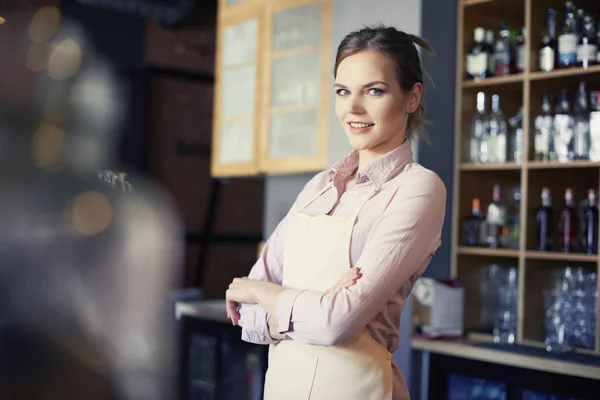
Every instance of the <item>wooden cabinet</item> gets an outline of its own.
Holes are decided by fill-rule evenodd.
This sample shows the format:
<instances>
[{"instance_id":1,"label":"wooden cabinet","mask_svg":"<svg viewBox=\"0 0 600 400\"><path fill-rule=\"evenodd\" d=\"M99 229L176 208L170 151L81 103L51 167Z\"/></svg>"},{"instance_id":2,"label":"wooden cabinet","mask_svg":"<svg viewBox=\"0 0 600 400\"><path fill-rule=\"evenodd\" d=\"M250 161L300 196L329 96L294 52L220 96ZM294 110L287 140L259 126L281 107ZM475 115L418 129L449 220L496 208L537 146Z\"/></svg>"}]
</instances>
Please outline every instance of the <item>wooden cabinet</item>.
<instances>
[{"instance_id":1,"label":"wooden cabinet","mask_svg":"<svg viewBox=\"0 0 600 400\"><path fill-rule=\"evenodd\" d=\"M573 273L600 273L599 255L560 251L556 245L551 251L536 251L536 214L541 202L540 195L543 186L552 192L554 215L554 243L560 242L557 227L565 202L563 196L567 187L574 189L576 205L585 200L589 188L597 190L600 184L600 162L587 160L566 162L538 161L535 156L536 116L540 114L542 94L547 92L555 96L567 89L572 102L580 82L586 82L588 90L600 90L600 67L555 69L549 72L539 72L539 51L546 28L547 8L556 9L557 36L563 30L565 3L560 1L524 0L464 0L458 4L458 54L455 141L455 163L452 258L452 274L464 284L466 292L465 331L470 332L476 331L481 327L482 303L486 295L481 288L487 266L494 264L514 266L518 273L517 343L543 347L546 333L545 314L548 309L547 295L556 287L557 277L570 266ZM470 162L469 151L471 125L476 112L477 96L481 91L487 100L497 93L507 119L515 115L522 105L522 144L523 159L496 164ZM465 79L467 53L473 41L473 29L479 26L497 32L502 20L506 20L510 27L525 28L524 71L510 75L472 80ZM496 248L465 246L462 223L472 214L471 201L478 197L482 206L492 201L492 187L498 183L502 189L501 201L506 205L513 200L512 188L520 188L520 206L515 214L520 220L515 246L511 248ZM583 353L600 353L600 331L594 326L587 326L595 332L589 349L575 349ZM584 9L592 15L600 10L596 3L582 3ZM597 300L593 300L586 312L598 314ZM598 320L596 315L589 320Z\"/></svg>"},{"instance_id":2,"label":"wooden cabinet","mask_svg":"<svg viewBox=\"0 0 600 400\"><path fill-rule=\"evenodd\" d=\"M254 0L241 1L221 0L219 10L216 72L216 91L214 115L212 172L214 176L231 176L319 171L327 167L327 130L330 90L330 47L331 1L319 0L258 1Z\"/></svg>"}]
</instances>

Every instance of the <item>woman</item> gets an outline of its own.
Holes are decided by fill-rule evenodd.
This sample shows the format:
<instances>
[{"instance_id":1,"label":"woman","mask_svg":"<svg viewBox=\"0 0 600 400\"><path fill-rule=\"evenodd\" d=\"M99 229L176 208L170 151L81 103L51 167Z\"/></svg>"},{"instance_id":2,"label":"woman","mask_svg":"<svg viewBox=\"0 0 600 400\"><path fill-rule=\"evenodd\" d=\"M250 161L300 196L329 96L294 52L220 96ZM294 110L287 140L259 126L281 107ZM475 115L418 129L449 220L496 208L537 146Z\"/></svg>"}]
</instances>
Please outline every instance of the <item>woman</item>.
<instances>
[{"instance_id":1,"label":"woman","mask_svg":"<svg viewBox=\"0 0 600 400\"><path fill-rule=\"evenodd\" d=\"M247 278L235 278L227 291L228 315L234 324L241 323L244 341L270 345L269 362L265 385L265 400L317 399L322 400L408 399L409 395L403 375L392 359L392 354L399 346L399 328L401 311L416 279L423 273L441 242L440 237L445 214L446 190L437 174L414 162L409 139L420 135L425 112L422 106L423 74L416 44L431 52L431 48L424 40L389 27L368 27L345 36L338 49L334 71L337 115L354 150L346 157L310 180L266 244L261 256Z\"/></svg>"}]
</instances>

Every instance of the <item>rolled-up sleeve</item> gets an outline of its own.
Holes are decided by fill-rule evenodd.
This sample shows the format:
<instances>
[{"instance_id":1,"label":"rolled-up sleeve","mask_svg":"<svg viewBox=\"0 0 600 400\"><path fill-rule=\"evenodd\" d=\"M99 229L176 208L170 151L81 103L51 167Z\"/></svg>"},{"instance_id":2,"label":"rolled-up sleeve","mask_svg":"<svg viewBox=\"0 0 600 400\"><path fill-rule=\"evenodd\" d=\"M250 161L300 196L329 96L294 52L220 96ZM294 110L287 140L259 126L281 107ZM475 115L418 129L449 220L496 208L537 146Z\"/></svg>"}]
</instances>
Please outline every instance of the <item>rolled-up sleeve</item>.
<instances>
[{"instance_id":1,"label":"rolled-up sleeve","mask_svg":"<svg viewBox=\"0 0 600 400\"><path fill-rule=\"evenodd\" d=\"M361 267L362 277L351 288L342 288L326 293L314 290L286 290L277 298L276 309L279 332L287 334L291 339L307 343L327 345L344 343L355 337L383 308L394 293L409 283L412 277L423 272L440 243L441 232L445 217L446 189L440 178L433 172L427 171L409 179L399 189L383 214L373 225L356 266Z\"/></svg>"}]
</instances>

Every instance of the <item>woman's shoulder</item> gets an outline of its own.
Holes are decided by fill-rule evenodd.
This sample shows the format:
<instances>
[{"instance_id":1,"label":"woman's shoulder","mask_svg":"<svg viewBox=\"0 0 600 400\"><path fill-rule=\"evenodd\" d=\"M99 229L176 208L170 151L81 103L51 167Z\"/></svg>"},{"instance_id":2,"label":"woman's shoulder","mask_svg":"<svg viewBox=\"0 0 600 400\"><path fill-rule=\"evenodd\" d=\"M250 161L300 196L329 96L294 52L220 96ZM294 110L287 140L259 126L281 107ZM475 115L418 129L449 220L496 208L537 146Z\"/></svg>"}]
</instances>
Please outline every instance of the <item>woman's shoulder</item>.
<instances>
[{"instance_id":1,"label":"woman's shoulder","mask_svg":"<svg viewBox=\"0 0 600 400\"><path fill-rule=\"evenodd\" d=\"M399 188L402 187L402 191L408 194L420 194L440 196L446 197L446 186L438 174L434 171L423 166L416 162L412 162L407 165L403 172L396 176Z\"/></svg>"}]
</instances>

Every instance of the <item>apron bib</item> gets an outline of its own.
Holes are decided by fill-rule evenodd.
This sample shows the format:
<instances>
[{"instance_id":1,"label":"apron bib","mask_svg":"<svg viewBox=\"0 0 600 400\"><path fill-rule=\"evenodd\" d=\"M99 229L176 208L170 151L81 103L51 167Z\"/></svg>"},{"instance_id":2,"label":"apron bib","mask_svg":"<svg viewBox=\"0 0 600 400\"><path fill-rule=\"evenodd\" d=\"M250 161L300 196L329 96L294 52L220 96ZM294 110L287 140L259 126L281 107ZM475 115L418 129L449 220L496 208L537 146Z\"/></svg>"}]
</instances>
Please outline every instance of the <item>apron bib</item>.
<instances>
[{"instance_id":1,"label":"apron bib","mask_svg":"<svg viewBox=\"0 0 600 400\"><path fill-rule=\"evenodd\" d=\"M393 388L392 365L392 354L377 342L364 329L352 340L342 345L324 346L306 344L291 340L285 340L270 346L268 371L266 375L264 400L391 400ZM300 289L327 290L335 284L350 267L350 241L356 219L364 204L377 193L373 190L361 205L349 217L341 217L324 215L310 216L300 212L332 186L328 185L294 215L287 231L284 243L283 286Z\"/></svg>"}]
</instances>

